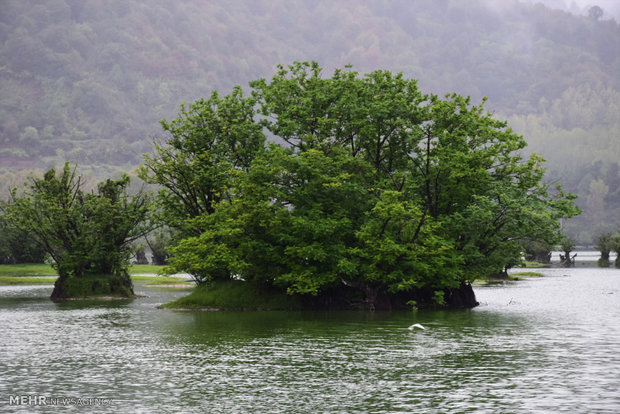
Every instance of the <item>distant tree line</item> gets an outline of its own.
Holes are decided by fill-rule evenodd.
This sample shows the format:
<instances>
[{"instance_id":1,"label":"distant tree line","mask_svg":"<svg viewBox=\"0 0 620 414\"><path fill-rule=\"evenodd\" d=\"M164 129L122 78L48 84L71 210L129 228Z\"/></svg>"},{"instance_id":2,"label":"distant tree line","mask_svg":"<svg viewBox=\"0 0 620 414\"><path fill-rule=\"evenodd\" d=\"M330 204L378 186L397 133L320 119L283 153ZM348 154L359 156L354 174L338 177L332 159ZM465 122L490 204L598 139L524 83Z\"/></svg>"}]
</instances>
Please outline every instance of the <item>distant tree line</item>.
<instances>
[{"instance_id":1,"label":"distant tree line","mask_svg":"<svg viewBox=\"0 0 620 414\"><path fill-rule=\"evenodd\" d=\"M30 160L35 167L42 159L71 160L84 166L94 164L125 165L139 163L141 154L151 150L150 126L174 111L177 102L189 102L214 90L229 90L234 84L273 72L274 61L287 61L307 55L335 68L350 62L365 71L385 66L425 81L422 88L442 92L455 91L478 100L487 95L493 108L505 116L538 114L541 106L552 105L567 94L590 89L596 95L618 92L620 28L616 22L573 15L541 6L514 2L495 9L488 1L392 1L386 2L347 0L334 3L304 0L289 8L284 0L257 0L236 2L233 8L226 0L177 2L134 0L115 2L96 0L5 1L0 16L0 55L4 63L0 69L0 82L3 92L0 98L0 162L5 165ZM573 99L574 105L554 108L565 116L551 126L562 128L594 118L601 118L607 112L594 103L585 107Z\"/></svg>"},{"instance_id":2,"label":"distant tree line","mask_svg":"<svg viewBox=\"0 0 620 414\"><path fill-rule=\"evenodd\" d=\"M514 2L497 7L485 0L457 1L377 1L345 0L333 3L304 0L291 7L283 0L223 1L192 1L128 0L123 2L67 0L3 2L0 17L0 90L0 192L7 194L16 170L57 164L69 160L105 179L113 168L127 171L140 163L142 154L153 150L151 137L160 118L173 116L177 102L191 102L216 90L229 91L235 84L273 73L274 63L309 56L332 68L349 63L366 72L382 66L421 80L420 89L441 93L455 91L476 101L488 95L490 108L527 139L530 151L542 154L547 161L547 180L563 182L566 190L580 195L579 205L585 213L564 228L580 244L592 245L606 223L618 224L618 164L620 124L620 77L620 27L615 21L599 19L601 9L592 7L590 16L577 16L537 4Z\"/></svg>"}]
</instances>

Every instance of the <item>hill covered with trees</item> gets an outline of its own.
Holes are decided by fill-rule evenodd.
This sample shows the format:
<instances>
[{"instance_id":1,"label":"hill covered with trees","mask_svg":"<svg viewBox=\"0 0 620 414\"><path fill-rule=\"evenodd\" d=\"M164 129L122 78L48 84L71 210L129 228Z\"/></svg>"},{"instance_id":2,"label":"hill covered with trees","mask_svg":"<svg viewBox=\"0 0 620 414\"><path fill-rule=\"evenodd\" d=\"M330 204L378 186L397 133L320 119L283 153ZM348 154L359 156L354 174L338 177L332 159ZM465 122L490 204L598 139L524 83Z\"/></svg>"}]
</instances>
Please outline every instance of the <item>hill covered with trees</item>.
<instances>
[{"instance_id":1,"label":"hill covered with trees","mask_svg":"<svg viewBox=\"0 0 620 414\"><path fill-rule=\"evenodd\" d=\"M153 137L164 136L158 120L175 118L180 103L210 96L212 89L228 93L236 83L245 87L250 80L274 75L277 64L316 59L328 73L349 64L362 73L384 68L418 80L422 91L437 93L457 92L479 102L486 95L489 99L485 107L510 123L530 143L527 151L541 153L548 161L547 180L564 183L567 190L578 192L584 214L565 229L583 243L591 243L597 226L618 225L620 214L620 25L594 10L581 16L535 4L516 1L497 2L480 0L354 1L196 1L131 0L117 1L89 0L6 0L0 10L0 180L5 187L22 184L26 169L45 169L71 160L96 175L135 168L142 160L142 154L153 150Z\"/></svg>"}]
</instances>

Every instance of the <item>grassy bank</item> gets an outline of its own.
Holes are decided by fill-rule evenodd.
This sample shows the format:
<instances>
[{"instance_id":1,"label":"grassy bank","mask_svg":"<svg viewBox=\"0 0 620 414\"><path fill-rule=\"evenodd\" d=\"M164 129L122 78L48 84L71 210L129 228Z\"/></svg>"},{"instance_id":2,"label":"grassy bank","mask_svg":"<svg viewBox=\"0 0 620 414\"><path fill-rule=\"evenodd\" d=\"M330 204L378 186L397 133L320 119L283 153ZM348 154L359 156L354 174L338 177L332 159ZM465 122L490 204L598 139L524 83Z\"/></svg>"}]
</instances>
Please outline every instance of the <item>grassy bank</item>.
<instances>
[{"instance_id":1,"label":"grassy bank","mask_svg":"<svg viewBox=\"0 0 620 414\"><path fill-rule=\"evenodd\" d=\"M56 280L56 277L31 277L9 276L0 276L0 285L20 285L43 284L54 284Z\"/></svg>"},{"instance_id":2,"label":"grassy bank","mask_svg":"<svg viewBox=\"0 0 620 414\"><path fill-rule=\"evenodd\" d=\"M129 268L129 272L131 275L140 274L157 274L162 270L163 266L149 265L131 265Z\"/></svg>"},{"instance_id":3,"label":"grassy bank","mask_svg":"<svg viewBox=\"0 0 620 414\"><path fill-rule=\"evenodd\" d=\"M522 280L525 278L538 277L542 277L545 275L539 272L529 271L524 271L522 272L517 272L509 273L508 276L508 280L519 281L517 280Z\"/></svg>"},{"instance_id":4,"label":"grassy bank","mask_svg":"<svg viewBox=\"0 0 620 414\"><path fill-rule=\"evenodd\" d=\"M204 286L198 286L187 296L178 299L162 306L163 308L176 309L216 309L239 310L273 310L300 309L302 305L300 300L283 292L274 290L268 290L264 288L260 288L244 282L238 281L223 281Z\"/></svg>"},{"instance_id":5,"label":"grassy bank","mask_svg":"<svg viewBox=\"0 0 620 414\"><path fill-rule=\"evenodd\" d=\"M525 268L546 268L551 267L551 264L547 263L542 263L535 261L523 261L523 266L519 266Z\"/></svg>"},{"instance_id":6,"label":"grassy bank","mask_svg":"<svg viewBox=\"0 0 620 414\"><path fill-rule=\"evenodd\" d=\"M490 283L504 281L514 281L523 280L524 278L537 277L542 277L545 275L539 272L533 271L523 271L519 272L509 272L506 276L502 277L492 277L477 279L473 283L479 284Z\"/></svg>"},{"instance_id":7,"label":"grassy bank","mask_svg":"<svg viewBox=\"0 0 620 414\"><path fill-rule=\"evenodd\" d=\"M183 287L194 286L193 282L188 281L184 278L159 276L131 276L131 278L134 283L138 282L143 283L150 287L176 287L178 286ZM45 284L54 284L58 276L48 277L14 276L0 276L0 285L22 285Z\"/></svg>"},{"instance_id":8,"label":"grassy bank","mask_svg":"<svg viewBox=\"0 0 620 414\"><path fill-rule=\"evenodd\" d=\"M194 284L194 281L188 281L185 277L171 276L158 276L136 275L130 275L132 281L137 282L144 282L148 285L171 285L183 283L184 284Z\"/></svg>"},{"instance_id":9,"label":"grassy bank","mask_svg":"<svg viewBox=\"0 0 620 414\"><path fill-rule=\"evenodd\" d=\"M0 265L0 277L4 277L11 276L15 277L24 276L56 276L57 274L55 270L49 265L45 264L18 264L12 265Z\"/></svg>"},{"instance_id":10,"label":"grassy bank","mask_svg":"<svg viewBox=\"0 0 620 414\"><path fill-rule=\"evenodd\" d=\"M509 277L540 277L544 276L544 274L539 272L529 271L525 271L523 272L519 272L509 273Z\"/></svg>"},{"instance_id":11,"label":"grassy bank","mask_svg":"<svg viewBox=\"0 0 620 414\"><path fill-rule=\"evenodd\" d=\"M0 265L0 285L19 285L42 284L54 284L58 275L51 266L46 264L18 264L16 265ZM147 265L132 265L129 270L133 282L143 282L150 286L192 285L192 282L186 282L185 278L170 276L155 276L162 268L161 266Z\"/></svg>"},{"instance_id":12,"label":"grassy bank","mask_svg":"<svg viewBox=\"0 0 620 414\"><path fill-rule=\"evenodd\" d=\"M57 274L50 264L46 264L29 263L27 264L10 264L0 265L0 276L56 276ZM162 266L148 265L130 265L129 270L130 274L157 274L162 268Z\"/></svg>"}]
</instances>

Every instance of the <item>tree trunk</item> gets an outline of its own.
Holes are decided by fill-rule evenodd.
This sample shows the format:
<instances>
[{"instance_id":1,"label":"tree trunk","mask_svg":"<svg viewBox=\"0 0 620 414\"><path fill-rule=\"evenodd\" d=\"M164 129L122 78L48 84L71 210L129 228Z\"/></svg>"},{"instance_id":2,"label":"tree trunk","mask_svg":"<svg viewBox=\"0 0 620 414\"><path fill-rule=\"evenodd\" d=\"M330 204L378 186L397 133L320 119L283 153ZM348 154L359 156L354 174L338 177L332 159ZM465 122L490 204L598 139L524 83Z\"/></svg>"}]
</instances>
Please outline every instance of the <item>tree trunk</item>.
<instances>
[{"instance_id":1,"label":"tree trunk","mask_svg":"<svg viewBox=\"0 0 620 414\"><path fill-rule=\"evenodd\" d=\"M578 254L576 252L571 258L570 253L571 252L565 252L565 255L560 254L560 266L567 267L573 267L575 263L575 258Z\"/></svg>"},{"instance_id":2,"label":"tree trunk","mask_svg":"<svg viewBox=\"0 0 620 414\"><path fill-rule=\"evenodd\" d=\"M460 288L448 289L445 296L446 304L449 308L472 308L480 305L476 298L472 285L469 283L461 283Z\"/></svg>"},{"instance_id":3,"label":"tree trunk","mask_svg":"<svg viewBox=\"0 0 620 414\"><path fill-rule=\"evenodd\" d=\"M136 253L136 259L134 263L137 264L143 265L145 264L149 264L148 260L144 251L140 251Z\"/></svg>"}]
</instances>

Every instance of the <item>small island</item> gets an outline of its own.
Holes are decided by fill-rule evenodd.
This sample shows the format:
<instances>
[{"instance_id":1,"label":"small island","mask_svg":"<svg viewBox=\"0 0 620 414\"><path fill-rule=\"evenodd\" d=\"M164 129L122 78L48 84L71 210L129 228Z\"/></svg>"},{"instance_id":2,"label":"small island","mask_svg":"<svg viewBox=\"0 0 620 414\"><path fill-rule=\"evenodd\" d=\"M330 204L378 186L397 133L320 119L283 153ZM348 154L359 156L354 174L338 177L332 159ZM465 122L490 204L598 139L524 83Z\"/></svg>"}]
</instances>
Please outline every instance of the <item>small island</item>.
<instances>
[{"instance_id":1,"label":"small island","mask_svg":"<svg viewBox=\"0 0 620 414\"><path fill-rule=\"evenodd\" d=\"M97 186L97 191L85 192L82 188L82 177L77 175L76 168L67 163L59 174L52 168L41 178L33 178L21 194L16 189L12 191L12 199L5 209L10 221L20 228L26 229L29 235L34 238L53 261L52 265L58 274L51 297L56 300L106 298L135 298L132 282L128 272L131 242L147 234L153 228L148 219L150 212L150 197L142 191L132 195L126 193L130 181L127 175L117 180L108 179Z\"/></svg>"},{"instance_id":2,"label":"small island","mask_svg":"<svg viewBox=\"0 0 620 414\"><path fill-rule=\"evenodd\" d=\"M246 95L240 86L224 97L215 92L209 97L181 107L178 118L161 123L168 136L157 145L155 154L147 155L139 174L142 179L161 188L157 201L166 225L176 233L167 273L190 273L199 286L193 294L166 307L214 309L307 308L366 309L391 309L427 307L469 308L478 305L470 282L501 272L519 263L527 244L536 241L553 245L563 240L559 220L579 213L573 202L575 196L543 183L543 159L535 154L525 159L518 152L526 146L524 139L468 98L453 94L443 97L421 93L415 80L382 69L362 76L348 67L327 77L316 62L297 62L288 67L281 66L273 79L250 82L251 93Z\"/></svg>"}]
</instances>

